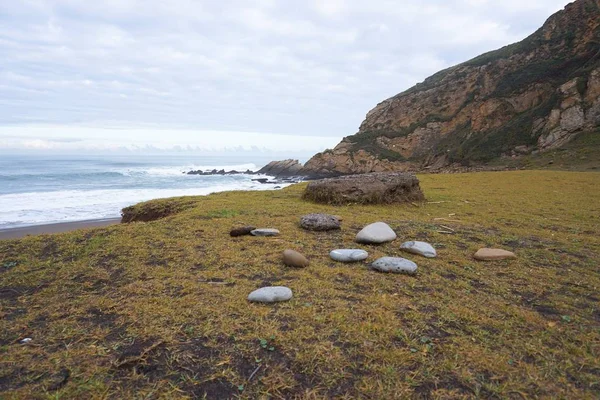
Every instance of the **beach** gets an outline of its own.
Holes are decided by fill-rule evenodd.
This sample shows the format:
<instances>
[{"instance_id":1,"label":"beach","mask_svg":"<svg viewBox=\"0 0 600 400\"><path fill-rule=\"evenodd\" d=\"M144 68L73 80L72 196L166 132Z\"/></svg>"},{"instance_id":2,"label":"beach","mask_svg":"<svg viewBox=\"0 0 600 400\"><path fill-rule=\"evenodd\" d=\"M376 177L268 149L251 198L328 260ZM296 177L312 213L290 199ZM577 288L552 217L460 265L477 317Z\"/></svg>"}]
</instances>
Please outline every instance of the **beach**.
<instances>
[{"instance_id":1,"label":"beach","mask_svg":"<svg viewBox=\"0 0 600 400\"><path fill-rule=\"evenodd\" d=\"M13 239L18 239L30 235L52 234L66 232L80 229L84 229L104 227L120 223L120 218L111 218L107 219L98 219L70 222L46 224L28 226L4 229L0 229L0 240Z\"/></svg>"}]
</instances>

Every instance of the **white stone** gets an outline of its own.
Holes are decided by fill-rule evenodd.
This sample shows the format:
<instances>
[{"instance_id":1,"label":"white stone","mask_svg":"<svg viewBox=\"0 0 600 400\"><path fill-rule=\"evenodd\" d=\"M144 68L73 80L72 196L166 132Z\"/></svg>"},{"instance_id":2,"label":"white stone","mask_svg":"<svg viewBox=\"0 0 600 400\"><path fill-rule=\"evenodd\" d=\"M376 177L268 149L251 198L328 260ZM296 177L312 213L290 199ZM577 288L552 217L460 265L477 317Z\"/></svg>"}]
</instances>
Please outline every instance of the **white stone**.
<instances>
[{"instance_id":1,"label":"white stone","mask_svg":"<svg viewBox=\"0 0 600 400\"><path fill-rule=\"evenodd\" d=\"M356 242L361 243L375 244L379 244L392 241L396 239L396 234L386 223L382 222L377 222L364 227L356 236Z\"/></svg>"},{"instance_id":2,"label":"white stone","mask_svg":"<svg viewBox=\"0 0 600 400\"><path fill-rule=\"evenodd\" d=\"M437 255L436 251L434 247L428 243L420 241L411 241L403 243L399 248L410 253L421 255L428 258L433 258Z\"/></svg>"},{"instance_id":3,"label":"white stone","mask_svg":"<svg viewBox=\"0 0 600 400\"><path fill-rule=\"evenodd\" d=\"M264 287L256 290L249 294L248 300L252 302L257 302L270 303L277 302L286 301L291 299L293 295L291 289L283 286L274 286L270 287Z\"/></svg>"},{"instance_id":4,"label":"white stone","mask_svg":"<svg viewBox=\"0 0 600 400\"><path fill-rule=\"evenodd\" d=\"M330 252L330 256L333 260L341 262L353 262L365 260L368 256L368 253L366 251L359 249L337 249Z\"/></svg>"},{"instance_id":5,"label":"white stone","mask_svg":"<svg viewBox=\"0 0 600 400\"><path fill-rule=\"evenodd\" d=\"M392 272L397 273L416 274L417 269L417 265L413 262L409 260L403 258L391 257L382 257L377 260L371 264L371 267L382 272Z\"/></svg>"},{"instance_id":6,"label":"white stone","mask_svg":"<svg viewBox=\"0 0 600 400\"><path fill-rule=\"evenodd\" d=\"M280 234L279 230L275 229L265 228L259 228L261 229L256 229L251 231L252 236L277 236Z\"/></svg>"}]
</instances>

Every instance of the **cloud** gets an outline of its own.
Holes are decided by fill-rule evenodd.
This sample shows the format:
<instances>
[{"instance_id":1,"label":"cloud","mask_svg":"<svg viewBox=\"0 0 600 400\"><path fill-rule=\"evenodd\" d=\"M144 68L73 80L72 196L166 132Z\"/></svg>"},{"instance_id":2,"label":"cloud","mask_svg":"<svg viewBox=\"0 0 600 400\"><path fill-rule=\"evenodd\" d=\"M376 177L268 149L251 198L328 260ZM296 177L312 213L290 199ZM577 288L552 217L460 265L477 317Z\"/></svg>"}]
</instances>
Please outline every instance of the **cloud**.
<instances>
[{"instance_id":1,"label":"cloud","mask_svg":"<svg viewBox=\"0 0 600 400\"><path fill-rule=\"evenodd\" d=\"M217 2L202 2L191 0L112 0L91 2L75 0L31 0L12 2L0 1L0 53L3 57L0 73L0 137L7 131L2 126L28 126L35 123L51 126L125 127L127 134L143 142L145 138L134 136L134 128L168 129L206 135L216 131L278 133L272 140L285 135L339 138L354 133L367 112L380 101L405 89L441 69L520 39L536 30L550 14L562 8L568 1L546 0L492 2L488 0L416 1L377 0L261 1L224 0ZM48 143L31 142L40 146Z\"/></svg>"},{"instance_id":2,"label":"cloud","mask_svg":"<svg viewBox=\"0 0 600 400\"><path fill-rule=\"evenodd\" d=\"M80 125L75 126L49 125L40 125L4 126L0 150L16 149L70 151L80 150L91 151L121 150L138 151L142 149L165 152L170 151L225 151L252 151L256 148L268 151L312 154L334 146L337 142L337 138L330 136L311 136L287 135L285 140L281 140L282 135L253 132L173 129L127 127L108 127L98 128Z\"/></svg>"}]
</instances>

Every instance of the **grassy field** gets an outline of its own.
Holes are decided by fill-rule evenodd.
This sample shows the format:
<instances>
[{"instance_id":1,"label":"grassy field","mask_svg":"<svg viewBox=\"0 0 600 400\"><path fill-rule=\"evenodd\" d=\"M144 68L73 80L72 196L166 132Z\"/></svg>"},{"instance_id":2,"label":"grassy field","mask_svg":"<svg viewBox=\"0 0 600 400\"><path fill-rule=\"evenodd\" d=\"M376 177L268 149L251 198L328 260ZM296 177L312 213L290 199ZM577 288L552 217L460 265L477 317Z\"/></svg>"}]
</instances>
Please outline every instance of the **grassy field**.
<instances>
[{"instance_id":1,"label":"grassy field","mask_svg":"<svg viewBox=\"0 0 600 400\"><path fill-rule=\"evenodd\" d=\"M122 224L106 228L0 242L0 398L85 398L251 398L372 398L481 398L518 399L549 398L592 399L600 396L600 174L545 171L520 171L419 176L427 203L387 206L323 206L301 200L303 184L272 192L233 192L152 203L153 210L165 207L179 212L156 221ZM354 235L366 224L384 220L399 234L397 241L380 246L358 246L370 252L369 262L380 256L405 256L420 265L417 276L383 274L368 270L367 263L337 264L327 257L331 249L353 246ZM327 212L343 217L343 230L332 233L311 233L298 228L299 217L309 212ZM252 290L267 285L287 285L295 292L292 301L270 305L251 304L245 299ZM439 250L437 259L425 259L398 251L403 240L427 240ZM477 263L471 255L484 245L515 251L518 260ZM283 234L275 238L229 237L229 229L244 224L276 228ZM308 256L312 264L303 270L282 266L281 252L290 247ZM34 339L28 345L18 344L25 336Z\"/></svg>"}]
</instances>

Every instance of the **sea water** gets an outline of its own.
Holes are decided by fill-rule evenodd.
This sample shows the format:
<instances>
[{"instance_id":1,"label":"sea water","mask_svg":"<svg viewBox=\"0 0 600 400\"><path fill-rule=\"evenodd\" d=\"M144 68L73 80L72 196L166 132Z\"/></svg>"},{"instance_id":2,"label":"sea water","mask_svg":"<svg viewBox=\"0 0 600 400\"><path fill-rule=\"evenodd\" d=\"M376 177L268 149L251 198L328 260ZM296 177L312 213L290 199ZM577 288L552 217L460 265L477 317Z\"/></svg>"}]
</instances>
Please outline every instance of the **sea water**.
<instances>
[{"instance_id":1,"label":"sea water","mask_svg":"<svg viewBox=\"0 0 600 400\"><path fill-rule=\"evenodd\" d=\"M274 189L276 185L262 184L252 180L258 177L250 174L205 176L185 174L191 170L220 170L255 171L273 159L265 156L234 156L157 155L63 156L33 155L4 155L0 156L0 229L63 222L70 222L94 219L118 218L122 208L143 201L160 198L191 195L204 195L216 192L232 190L263 190Z\"/></svg>"}]
</instances>

